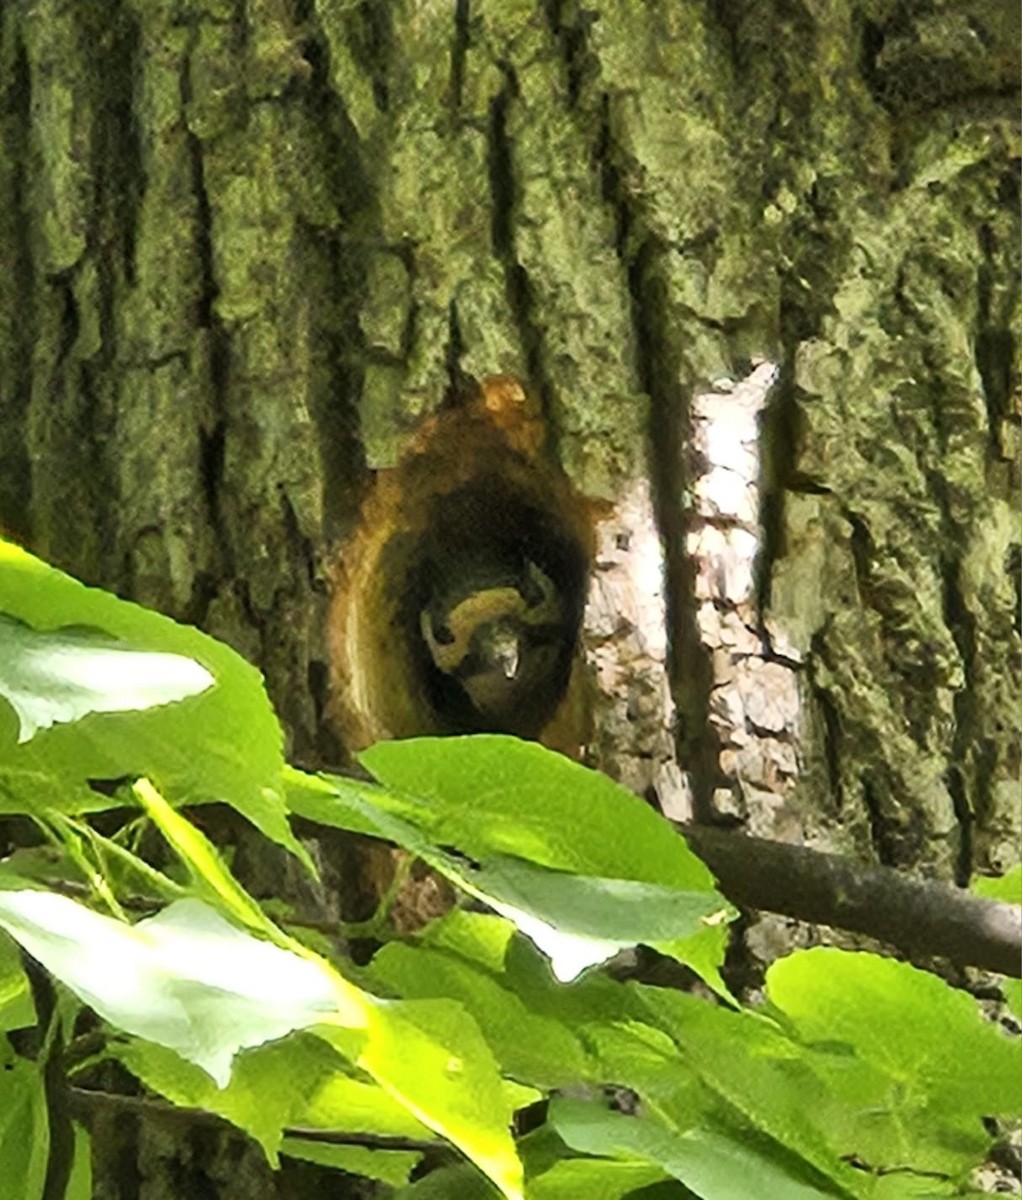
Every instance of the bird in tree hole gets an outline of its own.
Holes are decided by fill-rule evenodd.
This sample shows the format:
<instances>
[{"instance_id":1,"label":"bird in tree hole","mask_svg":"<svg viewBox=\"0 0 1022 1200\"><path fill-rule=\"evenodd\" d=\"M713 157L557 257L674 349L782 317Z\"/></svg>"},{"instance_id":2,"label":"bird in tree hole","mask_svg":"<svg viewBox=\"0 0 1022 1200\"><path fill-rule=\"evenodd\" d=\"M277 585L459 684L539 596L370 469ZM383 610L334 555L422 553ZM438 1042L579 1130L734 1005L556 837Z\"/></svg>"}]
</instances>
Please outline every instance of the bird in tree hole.
<instances>
[{"instance_id":1,"label":"bird in tree hole","mask_svg":"<svg viewBox=\"0 0 1022 1200\"><path fill-rule=\"evenodd\" d=\"M522 556L519 562L489 564L484 568L437 571L431 598L420 614L420 632L436 668L459 688L470 705L481 728L526 734L547 707L553 691L563 682L562 667L566 654L564 604L555 584L536 563Z\"/></svg>"}]
</instances>

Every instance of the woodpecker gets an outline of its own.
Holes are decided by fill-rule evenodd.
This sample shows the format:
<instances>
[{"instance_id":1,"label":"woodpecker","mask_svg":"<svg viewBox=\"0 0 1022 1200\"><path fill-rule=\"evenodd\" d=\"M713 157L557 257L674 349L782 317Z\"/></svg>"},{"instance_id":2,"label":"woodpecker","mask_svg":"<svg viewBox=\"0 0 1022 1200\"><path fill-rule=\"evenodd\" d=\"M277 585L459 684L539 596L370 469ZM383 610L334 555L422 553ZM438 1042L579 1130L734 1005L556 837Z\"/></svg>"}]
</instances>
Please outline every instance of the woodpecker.
<instances>
[{"instance_id":1,"label":"woodpecker","mask_svg":"<svg viewBox=\"0 0 1022 1200\"><path fill-rule=\"evenodd\" d=\"M438 588L420 615L421 635L437 669L456 683L470 704L482 729L515 733L532 733L540 726L566 659L564 604L553 581L532 560L524 560L519 568L465 569L457 581Z\"/></svg>"}]
</instances>

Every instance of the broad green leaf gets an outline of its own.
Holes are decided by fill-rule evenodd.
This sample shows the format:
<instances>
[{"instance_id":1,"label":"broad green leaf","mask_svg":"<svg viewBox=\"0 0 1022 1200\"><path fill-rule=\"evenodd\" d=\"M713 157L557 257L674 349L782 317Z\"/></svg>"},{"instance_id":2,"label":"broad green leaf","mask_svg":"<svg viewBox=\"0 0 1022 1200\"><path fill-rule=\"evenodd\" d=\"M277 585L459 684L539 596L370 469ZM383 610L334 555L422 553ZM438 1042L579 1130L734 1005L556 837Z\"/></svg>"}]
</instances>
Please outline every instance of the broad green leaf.
<instances>
[{"instance_id":1,"label":"broad green leaf","mask_svg":"<svg viewBox=\"0 0 1022 1200\"><path fill-rule=\"evenodd\" d=\"M228 924L218 913L196 900L177 901L155 916L132 926L101 915L67 898L41 891L0 891L0 924L54 975L112 1025L173 1050L204 1069L222 1087L228 1082L233 1056L241 1049L274 1040L293 1030L320 1022L343 1006L349 1021L365 1020L350 996L341 991L342 981L324 965L256 939Z\"/></svg>"},{"instance_id":2,"label":"broad green leaf","mask_svg":"<svg viewBox=\"0 0 1022 1200\"><path fill-rule=\"evenodd\" d=\"M599 878L551 870L518 858L495 855L476 868L465 867L462 877L470 881L474 892L510 920L550 957L555 977L568 983L588 967L606 961L621 949L644 943L658 949L682 951L685 942L707 928L707 921L721 921L727 914L727 904L717 892L691 891L619 878Z\"/></svg>"},{"instance_id":3,"label":"broad green leaf","mask_svg":"<svg viewBox=\"0 0 1022 1200\"><path fill-rule=\"evenodd\" d=\"M0 694L12 705L19 720L18 743L23 743L54 724L74 722L91 713L140 711L195 696L214 685L214 677L196 661L183 655L150 651L112 640L104 631L73 627L43 632L0 611Z\"/></svg>"},{"instance_id":4,"label":"broad green leaf","mask_svg":"<svg viewBox=\"0 0 1022 1200\"><path fill-rule=\"evenodd\" d=\"M406 1183L411 1172L418 1164L422 1157L420 1152L370 1148L361 1146L331 1144L289 1136L283 1143L282 1154L353 1174L380 1180L398 1188Z\"/></svg>"},{"instance_id":5,"label":"broad green leaf","mask_svg":"<svg viewBox=\"0 0 1022 1200\"><path fill-rule=\"evenodd\" d=\"M483 1170L509 1200L522 1200L522 1169L509 1131L515 1106L503 1084L494 1056L469 1013L461 1005L449 1000L391 1001L374 1013L357 1063L413 1113L424 1124L454 1143ZM346 1054L349 1040L339 1030L319 1029L315 1030Z\"/></svg>"},{"instance_id":6,"label":"broad green leaf","mask_svg":"<svg viewBox=\"0 0 1022 1200\"><path fill-rule=\"evenodd\" d=\"M505 1084L475 1023L461 1006L449 1001L391 1001L379 1012L358 1052L350 1050L350 1037L341 1030L324 1028L315 1030L367 1072L428 1127L454 1143L494 1181L506 1197L520 1198L521 1170L509 1132L512 1114L521 1100L520 1089ZM526 1094L527 1102L535 1098L534 1092Z\"/></svg>"},{"instance_id":7,"label":"broad green leaf","mask_svg":"<svg viewBox=\"0 0 1022 1200\"><path fill-rule=\"evenodd\" d=\"M18 1057L4 1038L0 1040L0 1173L0 1178L6 1186L15 1185L18 1190L12 1194L12 1200L42 1200L49 1152L49 1128L40 1064Z\"/></svg>"},{"instance_id":8,"label":"broad green leaf","mask_svg":"<svg viewBox=\"0 0 1022 1200\"><path fill-rule=\"evenodd\" d=\"M982 1153L989 1141L981 1123L983 1116L1018 1116L1022 1110L1022 1041L1008 1037L983 1017L973 999L930 974L880 956L820 947L781 958L767 971L767 996L790 1022L794 1032L808 1045L839 1046L882 1076L884 1085L868 1098L861 1094L862 1071L852 1072L840 1059L816 1060L834 1089L847 1080L848 1094L874 1114L875 1133L871 1147L864 1123L856 1131L855 1150L875 1167L896 1165L923 1170L963 1171ZM892 1157L886 1162L875 1160L884 1150Z\"/></svg>"},{"instance_id":9,"label":"broad green leaf","mask_svg":"<svg viewBox=\"0 0 1022 1200\"><path fill-rule=\"evenodd\" d=\"M0 933L0 1033L33 1026L36 1022L35 1008L16 944L6 935Z\"/></svg>"},{"instance_id":10,"label":"broad green leaf","mask_svg":"<svg viewBox=\"0 0 1022 1200\"><path fill-rule=\"evenodd\" d=\"M284 1130L292 1126L367 1133L399 1131L402 1136L428 1137L430 1133L375 1084L358 1081L344 1073L348 1068L335 1050L319 1037L297 1032L277 1042L241 1052L234 1061L230 1081L220 1089L206 1072L165 1047L135 1039L111 1043L108 1052L152 1090L178 1106L199 1108L222 1116L259 1142L272 1165L276 1165ZM333 1094L327 1122L309 1118L313 1111L324 1107L319 1097L325 1092Z\"/></svg>"},{"instance_id":11,"label":"broad green leaf","mask_svg":"<svg viewBox=\"0 0 1022 1200\"><path fill-rule=\"evenodd\" d=\"M88 627L139 653L173 656L193 662L194 683L208 675L216 684L176 702L136 712L93 711L72 722L41 729L28 741L19 742L22 728L12 708L0 703L0 795L4 809L10 812L20 784L33 774L54 784L53 805L62 805L63 785L73 789L68 799L80 806L79 790L88 780L146 776L175 804L223 801L238 809L270 838L289 848L310 866L309 859L287 823L281 788L283 736L257 670L226 646L197 631L97 589L87 587L0 538L0 614L31 626L39 635L66 637L67 627ZM38 784L25 802L29 812L39 804ZM24 693L24 672L12 683Z\"/></svg>"},{"instance_id":12,"label":"broad green leaf","mask_svg":"<svg viewBox=\"0 0 1022 1200\"><path fill-rule=\"evenodd\" d=\"M326 788L334 789L334 795L308 785L289 786L289 802L295 814L354 832L366 833L392 841L415 854L461 889L492 907L514 924L550 956L553 968L560 979L571 980L588 967L604 962L620 948L621 943L591 937L558 928L541 917L509 903L477 886L478 867L463 857L440 848L411 820L387 810L384 806L387 792L375 785L323 776L320 783ZM536 874L552 874L534 866ZM523 870L532 865L522 863Z\"/></svg>"},{"instance_id":13,"label":"broad green leaf","mask_svg":"<svg viewBox=\"0 0 1022 1200\"><path fill-rule=\"evenodd\" d=\"M717 971L725 947L723 928L733 911L720 894L704 885L708 877L700 862L694 886L661 885L627 877L615 869L603 878L588 877L491 850L484 852L480 863L440 847L449 843L471 855L454 826L440 830L430 813L430 805L360 781L327 777L304 783L291 772L288 801L295 812L314 820L389 839L414 853L461 888L508 919L548 955L557 979L571 981L587 968L604 962L621 949L643 942L688 963L724 996L729 996ZM591 787L596 779L612 788L614 798L636 803L657 830L662 831L684 857L690 853L668 826L633 796L605 778L547 752L549 758L572 769ZM511 738L483 739L516 748L527 744ZM634 812L627 803L619 818L623 829ZM443 744L461 748L468 739L442 739ZM419 746L420 741L385 746ZM576 820L565 810L563 821ZM422 739L431 749L436 739ZM545 816L552 821L551 803Z\"/></svg>"},{"instance_id":14,"label":"broad green leaf","mask_svg":"<svg viewBox=\"0 0 1022 1200\"><path fill-rule=\"evenodd\" d=\"M83 780L75 780L46 769L17 767L5 764L3 749L4 742L2 730L4 713L0 713L0 815L27 814L44 818L55 809L66 815L72 815L105 811L111 807L112 802L109 796L93 789Z\"/></svg>"},{"instance_id":15,"label":"broad green leaf","mask_svg":"<svg viewBox=\"0 0 1022 1200\"><path fill-rule=\"evenodd\" d=\"M513 1184L519 1168L507 1130L515 1106L524 1099L509 1091L495 1069L487 1047L465 1011L445 1001L432 1005L389 1002L371 1014L366 1037L355 1038L338 1027L317 1026L313 1037L299 1032L280 1042L241 1053L235 1060L229 1082L219 1089L205 1073L164 1047L139 1041L111 1045L108 1051L150 1087L178 1105L197 1106L224 1116L258 1140L275 1163L285 1126L430 1140L434 1131L451 1140L500 1183L508 1197L518 1196ZM378 1083L352 1077L337 1052L377 1078Z\"/></svg>"},{"instance_id":16,"label":"broad green leaf","mask_svg":"<svg viewBox=\"0 0 1022 1200\"><path fill-rule=\"evenodd\" d=\"M819 947L780 958L767 970L766 989L770 1001L782 1011L805 1041L846 1042L858 1057L875 1064L903 1083L906 1096L929 1097L938 1107L988 1115L1014 1116L1022 1112L1022 1040L1008 1037L982 1015L971 996L910 965L867 953Z\"/></svg>"},{"instance_id":17,"label":"broad green leaf","mask_svg":"<svg viewBox=\"0 0 1022 1200\"><path fill-rule=\"evenodd\" d=\"M722 1105L713 1092L704 1085L682 1057L675 1042L663 1030L622 1015L617 1021L596 1021L586 1024L579 1031L598 1064L602 1080L632 1089L662 1112L666 1105L684 1108L687 1124L694 1124L705 1118L718 1119Z\"/></svg>"},{"instance_id":18,"label":"broad green leaf","mask_svg":"<svg viewBox=\"0 0 1022 1200\"><path fill-rule=\"evenodd\" d=\"M828 1124L842 1108L824 1078L812 1069L811 1056L764 1017L749 1011L736 1013L682 993L665 989L628 985L645 1012L645 1021L659 1026L675 1040L685 1066L734 1110L737 1119L795 1153L852 1195L861 1195L861 1179L839 1156L828 1136Z\"/></svg>"},{"instance_id":19,"label":"broad green leaf","mask_svg":"<svg viewBox=\"0 0 1022 1200\"><path fill-rule=\"evenodd\" d=\"M465 872L479 890L510 905L542 917L563 930L628 946L642 941L653 944L691 935L700 929L702 920L721 911L720 897L711 892L685 890L619 878L602 878L552 870L512 856L492 856L481 867Z\"/></svg>"},{"instance_id":20,"label":"broad green leaf","mask_svg":"<svg viewBox=\"0 0 1022 1200\"><path fill-rule=\"evenodd\" d=\"M378 785L356 779L324 774L314 775L287 765L282 776L288 810L298 816L317 823L385 840L394 840L379 821Z\"/></svg>"},{"instance_id":21,"label":"broad green leaf","mask_svg":"<svg viewBox=\"0 0 1022 1200\"><path fill-rule=\"evenodd\" d=\"M418 935L422 944L457 956L495 976L502 976L505 971L505 960L516 931L510 922L491 914L456 908L428 925Z\"/></svg>"},{"instance_id":22,"label":"broad green leaf","mask_svg":"<svg viewBox=\"0 0 1022 1200\"><path fill-rule=\"evenodd\" d=\"M562 1022L530 1012L525 1002L489 973L455 954L392 942L376 953L368 975L403 997L430 999L449 997L462 1003L474 1017L504 1072L519 1080L545 1088L570 1086L589 1076L587 1055L571 1029Z\"/></svg>"},{"instance_id":23,"label":"broad green leaf","mask_svg":"<svg viewBox=\"0 0 1022 1200\"><path fill-rule=\"evenodd\" d=\"M672 1130L652 1120L615 1113L598 1104L557 1097L551 1101L549 1121L563 1140L575 1150L608 1157L633 1158L655 1164L705 1200L748 1200L753 1182L757 1194L775 1200L819 1200L823 1196L839 1196L844 1193L827 1187L822 1179L814 1178L766 1139L740 1139L707 1129Z\"/></svg>"},{"instance_id":24,"label":"broad green leaf","mask_svg":"<svg viewBox=\"0 0 1022 1200\"><path fill-rule=\"evenodd\" d=\"M476 735L467 737L423 738L379 743L358 755L363 766L392 792L381 801L417 823L437 845L453 845L480 863L496 856L514 856L554 869L587 875L632 880L709 893L716 891L711 873L677 833L648 804L611 779L533 743L501 735Z\"/></svg>"}]
</instances>

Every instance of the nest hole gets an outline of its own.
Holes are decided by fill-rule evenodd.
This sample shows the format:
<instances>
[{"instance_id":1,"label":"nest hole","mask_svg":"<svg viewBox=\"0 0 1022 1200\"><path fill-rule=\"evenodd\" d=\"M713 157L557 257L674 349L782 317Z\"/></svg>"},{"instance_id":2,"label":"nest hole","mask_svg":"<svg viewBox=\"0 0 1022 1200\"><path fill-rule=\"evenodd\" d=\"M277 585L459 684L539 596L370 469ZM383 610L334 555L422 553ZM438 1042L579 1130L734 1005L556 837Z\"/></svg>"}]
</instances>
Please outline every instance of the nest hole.
<instances>
[{"instance_id":1,"label":"nest hole","mask_svg":"<svg viewBox=\"0 0 1022 1200\"><path fill-rule=\"evenodd\" d=\"M588 555L572 523L532 493L489 473L428 499L419 530L395 534L383 549L379 571L394 599L389 615L396 659L403 661L406 681L424 723L440 733L500 732L535 738L555 713L567 690L576 653L588 571ZM421 634L420 615L431 604L437 588L461 571L473 569L473 564L506 564L510 573L531 560L554 585L561 607L552 666L528 692L514 714L497 721L477 712L456 680L438 669Z\"/></svg>"}]
</instances>

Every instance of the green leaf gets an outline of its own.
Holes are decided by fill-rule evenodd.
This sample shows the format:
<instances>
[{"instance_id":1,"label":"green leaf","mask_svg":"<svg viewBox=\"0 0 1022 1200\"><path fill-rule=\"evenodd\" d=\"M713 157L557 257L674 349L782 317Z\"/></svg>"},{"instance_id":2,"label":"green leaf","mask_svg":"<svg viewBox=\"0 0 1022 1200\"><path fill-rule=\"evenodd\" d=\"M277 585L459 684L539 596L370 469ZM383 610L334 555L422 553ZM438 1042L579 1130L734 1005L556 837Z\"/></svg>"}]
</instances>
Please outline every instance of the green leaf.
<instances>
[{"instance_id":1,"label":"green leaf","mask_svg":"<svg viewBox=\"0 0 1022 1200\"><path fill-rule=\"evenodd\" d=\"M562 930L534 913L518 907L479 886L477 879L482 879L478 866L463 857L437 847L414 822L391 812L385 808L387 793L379 786L322 776L322 783L335 790L332 797L307 786L289 789L289 803L296 814L355 832L366 833L392 841L415 854L458 887L491 906L519 928L549 955L558 978L572 980L587 967L604 962L621 948L619 943ZM537 876L552 873L519 860L523 871L531 869Z\"/></svg>"},{"instance_id":2,"label":"green leaf","mask_svg":"<svg viewBox=\"0 0 1022 1200\"><path fill-rule=\"evenodd\" d=\"M499 1194L493 1184L484 1176L463 1164L430 1172L423 1178L393 1194L388 1200L496 1200Z\"/></svg>"},{"instance_id":3,"label":"green leaf","mask_svg":"<svg viewBox=\"0 0 1022 1200\"><path fill-rule=\"evenodd\" d=\"M521 1144L526 1165L526 1200L621 1200L634 1194L638 1200L644 1189L670 1180L670 1176L657 1166L638 1160L631 1161L574 1157L542 1164L531 1170L528 1154L529 1137ZM497 1193L481 1176L461 1164L433 1171L422 1179L394 1194L391 1200L493 1200ZM659 1190L650 1193L650 1199L667 1200L668 1195L675 1195L682 1200L682 1189L672 1182L673 1191L669 1193Z\"/></svg>"},{"instance_id":4,"label":"green leaf","mask_svg":"<svg viewBox=\"0 0 1022 1200\"><path fill-rule=\"evenodd\" d=\"M287 1137L281 1152L293 1157L352 1174L380 1180L393 1186L400 1186L406 1183L411 1172L421 1160L421 1154L413 1151L378 1149L358 1146L329 1144L295 1137Z\"/></svg>"},{"instance_id":5,"label":"green leaf","mask_svg":"<svg viewBox=\"0 0 1022 1200\"><path fill-rule=\"evenodd\" d=\"M152 1090L178 1106L199 1108L222 1116L257 1140L275 1167L285 1128L292 1126L360 1133L385 1133L425 1138L430 1132L375 1084L352 1079L342 1058L323 1039L308 1034L295 1033L277 1042L241 1052L235 1059L229 1082L219 1089L207 1073L165 1047L135 1039L111 1043L108 1052Z\"/></svg>"},{"instance_id":6,"label":"green leaf","mask_svg":"<svg viewBox=\"0 0 1022 1200\"><path fill-rule=\"evenodd\" d=\"M989 1141L980 1121L985 1116L1014 1116L1022 1112L1022 1045L983 1017L971 996L952 988L933 975L881 956L822 947L789 955L769 967L766 983L768 996L805 1044L844 1045L845 1060L830 1061L827 1077L833 1088L845 1081L849 1097L863 1104L862 1072L848 1070L848 1053L882 1077L883 1083L868 1099L875 1129L873 1147L867 1145L865 1124L858 1125L854 1150L875 1166L913 1167L918 1170L964 1171L981 1155ZM816 1065L822 1070L828 1063L821 1056ZM876 1161L886 1151L889 1161Z\"/></svg>"},{"instance_id":7,"label":"green leaf","mask_svg":"<svg viewBox=\"0 0 1022 1200\"><path fill-rule=\"evenodd\" d=\"M169 805L148 781L142 778L133 787L134 794L147 814L188 868L194 880L231 915L249 928L261 932L273 940L279 940L279 931L227 870L213 844L193 825Z\"/></svg>"},{"instance_id":8,"label":"green leaf","mask_svg":"<svg viewBox=\"0 0 1022 1200\"><path fill-rule=\"evenodd\" d=\"M504 1072L516 1079L544 1088L567 1087L591 1075L586 1054L572 1030L562 1022L530 1012L525 1002L490 973L455 954L392 942L377 953L369 971L370 977L403 997L429 999L448 997L459 1001L472 1013Z\"/></svg>"},{"instance_id":9,"label":"green leaf","mask_svg":"<svg viewBox=\"0 0 1022 1200\"><path fill-rule=\"evenodd\" d=\"M861 1177L843 1162L828 1137L828 1125L842 1109L825 1078L812 1068L812 1056L765 1018L750 1011L736 1013L669 989L628 985L650 1022L659 1026L675 1040L686 1068L696 1073L701 1081L732 1109L738 1121L747 1124L794 1153L853 1195L861 1194Z\"/></svg>"},{"instance_id":10,"label":"green leaf","mask_svg":"<svg viewBox=\"0 0 1022 1200\"><path fill-rule=\"evenodd\" d=\"M971 996L910 965L867 953L820 947L791 954L773 964L767 972L766 987L769 999L786 1015L804 1041L844 1041L863 1059L873 1063L906 1085L906 1096L926 1096L949 1110L1011 1117L1022 1111L1022 1041L1007 1036L983 1017Z\"/></svg>"},{"instance_id":11,"label":"green leaf","mask_svg":"<svg viewBox=\"0 0 1022 1200\"><path fill-rule=\"evenodd\" d=\"M653 945L690 936L702 929L704 920L721 911L722 898L714 892L691 891L621 878L600 878L552 870L512 856L493 856L476 869L467 869L466 875L480 892L537 917L564 932L611 942L618 946L630 946L642 942Z\"/></svg>"},{"instance_id":12,"label":"green leaf","mask_svg":"<svg viewBox=\"0 0 1022 1200\"><path fill-rule=\"evenodd\" d=\"M282 776L288 810L298 816L317 823L385 840L394 840L379 821L379 785L335 775L306 773L292 766L286 766Z\"/></svg>"},{"instance_id":13,"label":"green leaf","mask_svg":"<svg viewBox=\"0 0 1022 1200\"><path fill-rule=\"evenodd\" d=\"M479 862L498 856L514 856L557 870L671 886L686 891L715 892L711 872L674 831L649 805L611 779L531 742L500 735L475 735L467 737L423 738L379 743L358 755L363 767L394 793L381 801L415 822L439 845L452 845Z\"/></svg>"},{"instance_id":14,"label":"green leaf","mask_svg":"<svg viewBox=\"0 0 1022 1200\"><path fill-rule=\"evenodd\" d=\"M287 825L281 786L283 736L257 671L226 646L197 631L97 589L89 588L0 538L0 613L32 627L37 637L66 640L65 652L50 656L49 669L74 662L67 627L87 627L94 632L79 649L88 655L99 650L98 634L109 636L110 654L118 645L131 647L131 653L171 656L195 663L189 670L194 687L208 675L215 684L185 698L141 711L96 711L101 693L91 692L93 711L71 722L43 729L39 720L61 684L53 678L35 701L25 697L26 680L24 669L6 684L30 710L39 731L28 741L19 741L23 728L13 709L0 703L0 798L9 812L22 784L33 775L48 782L52 804L61 807L65 793L80 808L80 789L88 780L146 776L175 804L223 801L238 809L267 836L288 848L311 867L308 856ZM38 807L39 784L26 797L25 812Z\"/></svg>"},{"instance_id":15,"label":"green leaf","mask_svg":"<svg viewBox=\"0 0 1022 1200\"><path fill-rule=\"evenodd\" d=\"M50 1140L45 1098L42 1083L40 1065L16 1056L5 1039L0 1039L0 1169L6 1185L15 1184L19 1190L11 1195L11 1200L41 1200L46 1176Z\"/></svg>"},{"instance_id":16,"label":"green leaf","mask_svg":"<svg viewBox=\"0 0 1022 1200\"><path fill-rule=\"evenodd\" d=\"M722 995L729 996L718 972L727 936L721 927L735 911L713 887L711 875L673 830L644 803L605 777L535 745L512 738L481 735L473 738L423 739L379 744L363 754L363 762L386 782L385 789L350 780L322 779L337 791L333 801L310 786L295 788L288 800L301 815L394 840L510 920L548 954L557 978L570 982L586 968L604 962L622 948L644 942L689 964ZM592 814L598 827L629 830L627 839L615 834L608 847L593 844L587 822ZM485 798L468 806L467 783ZM417 782L418 758L424 757L423 780ZM588 874L587 864L599 865L603 876ZM636 847L649 853L641 862L633 854ZM529 857L504 852L510 844ZM439 848L453 845L465 858ZM507 776L508 759L516 774Z\"/></svg>"},{"instance_id":17,"label":"green leaf","mask_svg":"<svg viewBox=\"0 0 1022 1200\"><path fill-rule=\"evenodd\" d=\"M317 1129L372 1133L383 1136L428 1140L433 1136L431 1129L420 1121L390 1093L373 1082L335 1070L316 1082L296 1124ZM327 1051L335 1053L332 1047L326 1046Z\"/></svg>"},{"instance_id":18,"label":"green leaf","mask_svg":"<svg viewBox=\"0 0 1022 1200\"><path fill-rule=\"evenodd\" d=\"M77 721L90 713L140 711L198 695L213 685L214 677L196 661L182 655L149 651L113 640L106 632L75 627L44 632L0 612L0 694L13 706L19 722L18 743L23 743L55 724Z\"/></svg>"},{"instance_id":19,"label":"green leaf","mask_svg":"<svg viewBox=\"0 0 1022 1200\"><path fill-rule=\"evenodd\" d=\"M509 1200L522 1200L522 1168L509 1132L515 1106L503 1084L492 1052L464 1006L448 1000L392 1001L375 1014L356 1062L413 1113L420 1121L455 1144L483 1170ZM347 1054L350 1041L338 1031L322 1028L315 1031Z\"/></svg>"},{"instance_id":20,"label":"green leaf","mask_svg":"<svg viewBox=\"0 0 1022 1200\"><path fill-rule=\"evenodd\" d=\"M1018 864L1003 875L995 877L985 876L975 876L969 888L974 894L985 898L1018 905L1022 905L1022 864Z\"/></svg>"},{"instance_id":21,"label":"green leaf","mask_svg":"<svg viewBox=\"0 0 1022 1200\"><path fill-rule=\"evenodd\" d=\"M0 1032L32 1027L36 1022L35 1009L27 978L22 967L20 956L15 942L5 935L0 933Z\"/></svg>"},{"instance_id":22,"label":"green leaf","mask_svg":"<svg viewBox=\"0 0 1022 1200\"><path fill-rule=\"evenodd\" d=\"M672 1130L652 1120L611 1112L601 1105L556 1097L550 1104L549 1121L561 1138L573 1149L601 1156L633 1158L653 1163L706 1200L748 1200L752 1179L758 1194L776 1200L820 1200L821 1196L842 1195L840 1191L828 1189L823 1181L797 1174L798 1164L785 1159L779 1148L764 1139L740 1139L705 1129Z\"/></svg>"},{"instance_id":23,"label":"green leaf","mask_svg":"<svg viewBox=\"0 0 1022 1200\"><path fill-rule=\"evenodd\" d=\"M109 796L90 787L86 781L78 780L43 769L12 766L4 764L3 712L0 712L0 815L26 814L46 819L55 809L65 815L83 814L108 810L114 803Z\"/></svg>"},{"instance_id":24,"label":"green leaf","mask_svg":"<svg viewBox=\"0 0 1022 1200\"><path fill-rule=\"evenodd\" d=\"M85 1003L116 1027L170 1048L205 1070L221 1087L228 1082L233 1057L240 1049L276 1039L295 1029L324 1021L325 1014L336 1014L341 997L334 974L316 962L254 938L228 924L218 913L195 900L177 901L155 916L132 926L96 913L67 898L42 891L0 891L0 925Z\"/></svg>"}]
</instances>

